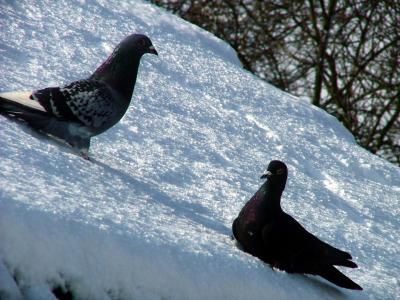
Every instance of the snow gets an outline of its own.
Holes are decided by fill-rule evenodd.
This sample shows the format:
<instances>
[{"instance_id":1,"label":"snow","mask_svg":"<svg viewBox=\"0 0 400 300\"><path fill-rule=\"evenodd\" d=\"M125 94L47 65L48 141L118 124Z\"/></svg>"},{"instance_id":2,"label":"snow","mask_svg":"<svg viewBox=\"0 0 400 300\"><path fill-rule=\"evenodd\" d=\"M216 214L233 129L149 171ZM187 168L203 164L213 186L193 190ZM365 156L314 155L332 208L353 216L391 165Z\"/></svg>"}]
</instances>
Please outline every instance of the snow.
<instances>
[{"instance_id":1,"label":"snow","mask_svg":"<svg viewBox=\"0 0 400 300\"><path fill-rule=\"evenodd\" d=\"M0 92L34 89L67 83L90 75L121 39L130 33L139 32L149 35L159 53L158 57L147 55L142 60L131 106L123 120L107 132L93 139L90 151L92 163L80 158L74 151L36 133L24 126L0 116L0 299L55 299L49 290L57 286L67 287L82 299L399 299L400 169L358 147L351 134L333 117L304 101L278 90L243 70L233 50L214 36L146 2L93 0L69 1L0 1ZM289 168L289 178L282 202L283 207L308 229L325 241L351 253L360 269L342 270L365 289L361 292L340 289L319 278L276 271L239 249L231 239L231 224L244 204L261 185L259 177L271 159L285 160Z\"/></svg>"}]
</instances>

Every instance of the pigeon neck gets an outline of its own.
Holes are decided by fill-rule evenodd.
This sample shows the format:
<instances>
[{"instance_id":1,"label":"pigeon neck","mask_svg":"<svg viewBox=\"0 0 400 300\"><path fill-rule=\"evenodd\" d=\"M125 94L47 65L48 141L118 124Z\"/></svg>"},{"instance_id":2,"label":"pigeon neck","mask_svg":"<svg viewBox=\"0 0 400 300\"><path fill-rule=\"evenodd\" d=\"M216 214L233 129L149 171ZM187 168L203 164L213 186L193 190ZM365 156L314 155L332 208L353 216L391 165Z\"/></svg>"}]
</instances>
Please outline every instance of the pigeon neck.
<instances>
[{"instance_id":1,"label":"pigeon neck","mask_svg":"<svg viewBox=\"0 0 400 300\"><path fill-rule=\"evenodd\" d=\"M128 63L124 63L120 61L114 57L110 57L94 72L90 79L98 80L104 82L120 93L126 101L130 101L133 93L134 86L136 82L137 74L139 66L140 57L132 60Z\"/></svg>"},{"instance_id":2,"label":"pigeon neck","mask_svg":"<svg viewBox=\"0 0 400 300\"><path fill-rule=\"evenodd\" d=\"M263 201L266 212L269 213L275 214L282 211L280 203L281 198L283 191L284 190L280 188L273 184L272 184L268 181L263 185L262 189L264 194L264 201Z\"/></svg>"}]
</instances>

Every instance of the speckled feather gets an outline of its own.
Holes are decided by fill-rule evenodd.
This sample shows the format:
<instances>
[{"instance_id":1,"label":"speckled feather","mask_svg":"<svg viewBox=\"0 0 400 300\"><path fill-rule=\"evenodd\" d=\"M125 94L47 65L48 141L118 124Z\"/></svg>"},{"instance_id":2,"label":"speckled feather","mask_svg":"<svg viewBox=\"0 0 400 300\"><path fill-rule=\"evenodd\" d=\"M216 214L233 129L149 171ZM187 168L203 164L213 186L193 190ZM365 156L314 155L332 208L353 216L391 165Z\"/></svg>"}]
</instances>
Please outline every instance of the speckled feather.
<instances>
[{"instance_id":1,"label":"speckled feather","mask_svg":"<svg viewBox=\"0 0 400 300\"><path fill-rule=\"evenodd\" d=\"M32 94L31 99L37 100L47 111L52 113L58 118L62 120L67 120L77 122L89 127L100 128L112 117L116 109L112 99L112 94L107 86L101 82L93 80L79 80L61 88L57 87L47 88L36 91Z\"/></svg>"},{"instance_id":2,"label":"speckled feather","mask_svg":"<svg viewBox=\"0 0 400 300\"><path fill-rule=\"evenodd\" d=\"M24 91L0 93L0 113L24 121L35 129L54 137L58 138L79 149L84 158L88 158L88 152L90 145L90 138L103 132L116 124L124 115L130 103L137 75L141 57L146 53L158 55L151 41L147 36L140 34L132 34L123 39L115 49L108 59L103 62L89 78L73 82L63 87L50 87L31 92Z\"/></svg>"}]
</instances>

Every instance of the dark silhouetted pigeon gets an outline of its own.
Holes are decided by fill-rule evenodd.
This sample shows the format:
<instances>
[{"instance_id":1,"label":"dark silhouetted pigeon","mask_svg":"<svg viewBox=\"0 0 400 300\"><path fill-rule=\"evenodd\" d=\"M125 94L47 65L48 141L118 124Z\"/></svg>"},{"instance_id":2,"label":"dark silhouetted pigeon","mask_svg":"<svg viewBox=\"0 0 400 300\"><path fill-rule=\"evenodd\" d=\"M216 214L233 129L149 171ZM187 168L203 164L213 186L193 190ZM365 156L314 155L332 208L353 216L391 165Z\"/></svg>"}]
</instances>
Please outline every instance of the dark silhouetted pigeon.
<instances>
[{"instance_id":1,"label":"dark silhouetted pigeon","mask_svg":"<svg viewBox=\"0 0 400 300\"><path fill-rule=\"evenodd\" d=\"M63 87L51 87L31 92L10 92L0 93L0 113L23 120L35 129L64 141L78 149L84 158L88 158L88 152L90 144L90 138L105 131L117 123L123 116L127 110L130 103L138 71L140 59L146 53L158 54L147 35L133 34L122 40L105 62L104 61L89 78L73 82Z\"/></svg>"},{"instance_id":2,"label":"dark silhouetted pigeon","mask_svg":"<svg viewBox=\"0 0 400 300\"><path fill-rule=\"evenodd\" d=\"M242 209L238 217L234 220L232 228L234 236L245 251L259 258L273 267L292 273L298 273L318 275L341 287L349 289L362 290L360 286L340 272L335 266L341 266L353 268L357 267L350 254L333 247L317 238L300 225L296 220L281 209L280 200L286 183L288 172L286 165L280 161L271 161L265 173L260 177L268 179Z\"/></svg>"}]
</instances>

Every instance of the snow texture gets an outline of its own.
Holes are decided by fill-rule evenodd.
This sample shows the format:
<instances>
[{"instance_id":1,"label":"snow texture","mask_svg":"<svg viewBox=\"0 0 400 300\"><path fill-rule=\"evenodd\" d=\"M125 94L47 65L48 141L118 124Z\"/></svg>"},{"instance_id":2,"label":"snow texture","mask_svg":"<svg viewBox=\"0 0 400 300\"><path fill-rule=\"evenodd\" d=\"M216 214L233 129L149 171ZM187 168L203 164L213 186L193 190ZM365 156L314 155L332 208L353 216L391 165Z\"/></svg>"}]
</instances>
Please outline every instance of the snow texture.
<instances>
[{"instance_id":1,"label":"snow texture","mask_svg":"<svg viewBox=\"0 0 400 300\"><path fill-rule=\"evenodd\" d=\"M243 70L233 50L224 43L205 31L145 2L124 0L38 1L0 1L0 92L35 89L60 85L89 76L120 40L134 32L148 34L160 56L145 55L141 64L131 106L122 121L110 130L92 140L91 155L93 163L82 159L74 151L36 133L29 128L0 116L0 296L11 299L54 299L49 289L56 286L66 286L83 299L399 299L400 181L400 169L360 148L351 135L335 118L303 101L271 86ZM362 292L340 289L317 277L291 274L274 270L257 259L241 251L231 239L231 224L241 208L260 186L259 177L271 159L281 159L289 165L289 177L282 201L283 208L321 239L352 254L360 269L342 271L365 288ZM13 279L18 278L18 288Z\"/></svg>"}]
</instances>

